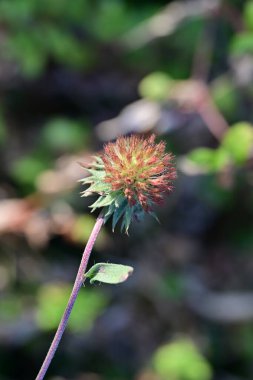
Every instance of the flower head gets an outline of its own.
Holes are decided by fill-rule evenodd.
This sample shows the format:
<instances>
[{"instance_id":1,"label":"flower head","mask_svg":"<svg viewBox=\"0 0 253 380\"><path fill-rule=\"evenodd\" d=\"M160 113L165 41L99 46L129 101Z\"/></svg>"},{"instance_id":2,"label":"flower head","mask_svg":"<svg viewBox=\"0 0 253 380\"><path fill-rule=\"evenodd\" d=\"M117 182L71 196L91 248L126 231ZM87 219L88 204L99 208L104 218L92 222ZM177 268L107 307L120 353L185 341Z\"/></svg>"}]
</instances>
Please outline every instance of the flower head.
<instances>
[{"instance_id":1,"label":"flower head","mask_svg":"<svg viewBox=\"0 0 253 380\"><path fill-rule=\"evenodd\" d=\"M171 192L173 188L172 182L176 177L176 171L173 164L173 155L165 152L165 142L155 143L155 135L151 135L148 139L137 135L133 135L129 137L119 137L116 142L105 145L103 153L98 157L96 157L89 170L90 176L81 181L85 184L90 184L89 188L83 192L83 197L93 193L98 193L100 196L96 202L91 206L93 210L99 207L106 207L104 214L106 220L113 214L113 229L122 216L122 229L128 230L132 217L140 218L145 212L154 216L153 209L153 205L162 203L165 195Z\"/></svg>"}]
</instances>

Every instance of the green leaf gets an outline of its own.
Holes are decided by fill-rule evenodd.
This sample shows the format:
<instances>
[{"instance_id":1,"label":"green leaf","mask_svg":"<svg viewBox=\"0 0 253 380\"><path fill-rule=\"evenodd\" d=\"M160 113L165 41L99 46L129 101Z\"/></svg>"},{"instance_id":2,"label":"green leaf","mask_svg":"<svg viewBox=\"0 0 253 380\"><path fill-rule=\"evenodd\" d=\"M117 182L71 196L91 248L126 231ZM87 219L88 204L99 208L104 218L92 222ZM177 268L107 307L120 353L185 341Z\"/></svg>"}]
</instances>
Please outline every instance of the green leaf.
<instances>
[{"instance_id":1,"label":"green leaf","mask_svg":"<svg viewBox=\"0 0 253 380\"><path fill-rule=\"evenodd\" d=\"M110 284L117 284L126 281L133 271L132 267L119 264L103 263L96 263L84 276L89 278L91 283L93 283L97 281Z\"/></svg>"},{"instance_id":2,"label":"green leaf","mask_svg":"<svg viewBox=\"0 0 253 380\"><path fill-rule=\"evenodd\" d=\"M251 125L245 122L240 122L242 123L238 123L231 127L225 136L221 146L230 154L234 161L238 164L243 164L248 158L251 151L253 147L253 129Z\"/></svg>"}]
</instances>

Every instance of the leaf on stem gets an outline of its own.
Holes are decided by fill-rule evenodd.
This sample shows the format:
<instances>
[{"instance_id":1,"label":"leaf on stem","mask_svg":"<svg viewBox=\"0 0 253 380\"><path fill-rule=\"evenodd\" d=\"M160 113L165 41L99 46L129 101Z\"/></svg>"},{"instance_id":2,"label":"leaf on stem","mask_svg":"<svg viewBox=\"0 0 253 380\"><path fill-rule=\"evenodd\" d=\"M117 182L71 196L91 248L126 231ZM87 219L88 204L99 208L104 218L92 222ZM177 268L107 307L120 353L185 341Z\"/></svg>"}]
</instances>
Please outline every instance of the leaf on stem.
<instances>
[{"instance_id":1,"label":"leaf on stem","mask_svg":"<svg viewBox=\"0 0 253 380\"><path fill-rule=\"evenodd\" d=\"M85 277L89 278L90 279L90 283L94 283L96 281L112 284L117 284L126 281L133 271L132 267L119 264L103 263L98 263L91 267L87 273L85 273Z\"/></svg>"}]
</instances>

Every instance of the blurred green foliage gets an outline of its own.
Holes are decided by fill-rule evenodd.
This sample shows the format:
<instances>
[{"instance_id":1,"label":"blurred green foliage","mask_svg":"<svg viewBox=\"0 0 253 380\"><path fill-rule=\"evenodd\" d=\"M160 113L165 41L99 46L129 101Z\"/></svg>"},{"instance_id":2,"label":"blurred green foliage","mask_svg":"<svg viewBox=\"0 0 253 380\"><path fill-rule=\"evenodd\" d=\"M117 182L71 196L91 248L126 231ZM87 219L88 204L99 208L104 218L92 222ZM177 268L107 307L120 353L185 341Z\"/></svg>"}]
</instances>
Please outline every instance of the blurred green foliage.
<instances>
[{"instance_id":1,"label":"blurred green foliage","mask_svg":"<svg viewBox=\"0 0 253 380\"><path fill-rule=\"evenodd\" d=\"M156 289L158 294L166 299L175 300L180 300L184 298L185 292L183 281L183 279L181 275L181 273L177 273L177 272L172 270L169 272L165 274L167 275L163 277L162 276L161 281L158 282L157 287Z\"/></svg>"},{"instance_id":2,"label":"blurred green foliage","mask_svg":"<svg viewBox=\"0 0 253 380\"><path fill-rule=\"evenodd\" d=\"M155 353L153 361L155 370L162 379L185 380L210 380L212 377L212 370L208 362L201 354L192 342L186 339L178 339L173 342L167 344L159 348L157 352Z\"/></svg>"},{"instance_id":3,"label":"blurred green foliage","mask_svg":"<svg viewBox=\"0 0 253 380\"><path fill-rule=\"evenodd\" d=\"M235 116L236 112L236 108L239 101L239 97L235 85L230 77L223 76L213 81L210 89L214 102L225 117L227 117L229 121Z\"/></svg>"},{"instance_id":4,"label":"blurred green foliage","mask_svg":"<svg viewBox=\"0 0 253 380\"><path fill-rule=\"evenodd\" d=\"M240 56L250 53L248 54L252 54L253 52L253 44L252 33L250 32L242 32L235 36L232 42L231 49L231 51L232 55L239 56Z\"/></svg>"},{"instance_id":5,"label":"blurred green foliage","mask_svg":"<svg viewBox=\"0 0 253 380\"><path fill-rule=\"evenodd\" d=\"M79 244L83 244L87 243L89 237L94 225L96 218L93 216L89 214L83 214L85 215L78 216L74 222L71 232L71 238L75 242ZM107 235L104 229L102 229L95 243L95 247L99 249L99 248L103 248L106 244L107 239Z\"/></svg>"},{"instance_id":6,"label":"blurred green foliage","mask_svg":"<svg viewBox=\"0 0 253 380\"><path fill-rule=\"evenodd\" d=\"M21 314L24 309L24 300L22 300L20 296L16 294L13 294L13 295L1 298L1 302L0 319L1 323L8 323L12 322L17 321Z\"/></svg>"},{"instance_id":7,"label":"blurred green foliage","mask_svg":"<svg viewBox=\"0 0 253 380\"><path fill-rule=\"evenodd\" d=\"M250 0L245 2L244 10L242 15L243 21L246 27L246 30L242 31L239 33L235 34L234 38L232 39L231 50L232 55L239 56L241 56L247 54L253 54L253 46L252 42L253 32L253 4L252 0Z\"/></svg>"},{"instance_id":8,"label":"blurred green foliage","mask_svg":"<svg viewBox=\"0 0 253 380\"><path fill-rule=\"evenodd\" d=\"M7 133L6 129L6 125L4 117L2 114L1 109L0 108L0 145L3 145L6 141Z\"/></svg>"},{"instance_id":9,"label":"blurred green foliage","mask_svg":"<svg viewBox=\"0 0 253 380\"><path fill-rule=\"evenodd\" d=\"M253 147L253 131L252 127L249 123L241 122L231 127L230 129L224 137L222 144L223 148L228 152L233 160L237 164L244 164L249 157Z\"/></svg>"},{"instance_id":10,"label":"blurred green foliage","mask_svg":"<svg viewBox=\"0 0 253 380\"><path fill-rule=\"evenodd\" d=\"M220 146L216 149L202 148L198 148L189 153L188 158L191 162L197 165L204 170L208 172L214 172L219 171L225 168L230 164L241 165L245 164L249 158L253 148L253 129L250 124L245 122L241 122L231 127L225 135L222 141Z\"/></svg>"},{"instance_id":11,"label":"blurred green foliage","mask_svg":"<svg viewBox=\"0 0 253 380\"><path fill-rule=\"evenodd\" d=\"M50 167L50 162L42 156L36 152L24 157L13 162L12 167L10 172L14 180L24 186L24 189L31 191L35 189L36 182L37 176L41 173L49 167Z\"/></svg>"},{"instance_id":12,"label":"blurred green foliage","mask_svg":"<svg viewBox=\"0 0 253 380\"><path fill-rule=\"evenodd\" d=\"M156 101L165 100L169 95L174 82L166 73L162 72L154 72L145 77L140 83L139 86L139 92L142 97Z\"/></svg>"},{"instance_id":13,"label":"blurred green foliage","mask_svg":"<svg viewBox=\"0 0 253 380\"><path fill-rule=\"evenodd\" d=\"M234 323L223 317L219 319L219 308L215 309L217 319L212 319L212 314L201 313L206 294L211 297L213 292L225 297L227 292L250 293L252 289L252 227L253 215L252 170L253 132L252 124L253 22L253 1L225 0L221 8L202 14L193 5L188 16L184 5L191 5L191 1L85 0L0 0L0 134L1 158L0 266L3 270L0 277L0 379L9 380L33 378L66 305L72 286L69 282L97 216L89 213L89 198L80 198L77 183L84 170L77 164L69 165L77 156L81 161L102 148L103 143L96 127L102 120L103 136L113 139L120 134L155 132L177 156L178 176L174 195L161 209L161 225L145 221L132 229L129 239L116 232L111 236L106 226L101 231L91 260L106 262L126 260L137 268L129 284L113 288L89 287L81 290L71 318L69 339L82 348L71 353L68 362L64 353L59 351L50 378L100 380L204 380L232 378L252 379L252 327L248 317L243 320L244 314ZM207 96L217 115L224 120L226 133L220 137L212 136L212 130L197 108ZM141 122L146 111L137 100L138 94L156 109L152 122ZM196 290L204 296L196 311L189 301ZM208 349L206 358L190 339L192 335ZM207 92L198 94L192 83L202 84ZM79 339L78 332L89 332L91 339ZM186 336L163 343L164 337L177 336ZM183 89L178 102L175 95L179 87ZM141 373L147 367L152 369L150 374ZM41 177L49 186L41 186Z\"/></svg>"},{"instance_id":14,"label":"blurred green foliage","mask_svg":"<svg viewBox=\"0 0 253 380\"><path fill-rule=\"evenodd\" d=\"M253 31L253 1L251 0L249 1L247 1L244 8L244 12L243 16L246 27L250 30Z\"/></svg>"},{"instance_id":15,"label":"blurred green foliage","mask_svg":"<svg viewBox=\"0 0 253 380\"><path fill-rule=\"evenodd\" d=\"M124 1L112 0L106 0L90 3L85 0L77 0L72 3L65 0L46 1L26 0L15 0L11 1L4 0L0 1L0 21L7 30L4 46L5 52L2 58L17 61L23 75L31 78L40 75L46 67L49 59L73 69L80 70L90 68L96 63L96 53L89 38L84 37L90 34L102 41L107 41L116 37L152 14L157 7L153 6L144 7L142 11L137 13L129 8ZM124 17L128 11L128 18Z\"/></svg>"},{"instance_id":16,"label":"blurred green foliage","mask_svg":"<svg viewBox=\"0 0 253 380\"><path fill-rule=\"evenodd\" d=\"M197 165L202 169L208 171L218 171L222 169L227 165L230 163L229 155L227 151L223 149L215 149L217 150L206 148L198 148L194 150L188 155L188 159L193 163Z\"/></svg>"},{"instance_id":17,"label":"blurred green foliage","mask_svg":"<svg viewBox=\"0 0 253 380\"><path fill-rule=\"evenodd\" d=\"M41 287L38 294L38 300L37 315L36 317L39 327L45 330L54 330L58 325L66 305L72 289L72 284L47 284ZM92 290L82 289L79 294L78 298L76 302L69 321L69 328L73 331L84 331L90 328L95 320L103 311L108 301L106 298L105 294L97 290Z\"/></svg>"},{"instance_id":18,"label":"blurred green foliage","mask_svg":"<svg viewBox=\"0 0 253 380\"><path fill-rule=\"evenodd\" d=\"M52 151L53 152L76 152L86 148L89 144L89 131L88 126L84 123L79 122L74 120L70 120L65 118L57 118L49 121L44 127L42 133L41 139L41 143L44 148Z\"/></svg>"}]
</instances>

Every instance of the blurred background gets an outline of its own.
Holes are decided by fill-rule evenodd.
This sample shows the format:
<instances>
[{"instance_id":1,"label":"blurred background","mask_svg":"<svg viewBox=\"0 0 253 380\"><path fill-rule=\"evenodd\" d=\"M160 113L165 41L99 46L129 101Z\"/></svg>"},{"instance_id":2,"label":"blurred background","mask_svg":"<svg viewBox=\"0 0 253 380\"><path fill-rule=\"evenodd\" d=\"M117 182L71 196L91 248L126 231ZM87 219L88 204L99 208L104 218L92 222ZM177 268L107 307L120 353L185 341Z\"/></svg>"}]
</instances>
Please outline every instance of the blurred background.
<instances>
[{"instance_id":1,"label":"blurred background","mask_svg":"<svg viewBox=\"0 0 253 380\"><path fill-rule=\"evenodd\" d=\"M105 142L130 133L156 134L176 156L178 175L174 192L157 212L161 225L149 217L131 227L129 237L117 230L112 234L110 222L103 228L89 263L114 262L133 266L136 270L126 283L117 286L105 285L85 286L80 293L64 338L48 372L47 380L243 380L253 379L253 155L253 0L150 0L144 2L140 0L0 0L0 233L0 380L23 380L34 379L50 344L71 290L82 252L96 217L88 211L93 199L80 198L81 187L78 180L87 174L79 163L88 161L92 155L101 150Z\"/></svg>"}]
</instances>

